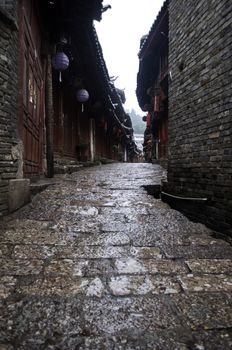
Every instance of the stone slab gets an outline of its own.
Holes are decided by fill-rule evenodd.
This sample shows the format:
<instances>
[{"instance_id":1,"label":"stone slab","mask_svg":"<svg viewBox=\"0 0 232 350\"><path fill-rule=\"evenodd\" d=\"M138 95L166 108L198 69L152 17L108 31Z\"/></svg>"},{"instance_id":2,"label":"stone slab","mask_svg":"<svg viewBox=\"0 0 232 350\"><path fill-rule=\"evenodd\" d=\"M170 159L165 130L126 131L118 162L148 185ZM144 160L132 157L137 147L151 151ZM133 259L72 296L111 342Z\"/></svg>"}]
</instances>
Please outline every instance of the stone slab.
<instances>
[{"instance_id":1,"label":"stone slab","mask_svg":"<svg viewBox=\"0 0 232 350\"><path fill-rule=\"evenodd\" d=\"M8 201L9 205L9 211L12 212L18 209L23 206L29 202L30 202L30 180L28 179L14 179L9 181L9 197Z\"/></svg>"}]
</instances>

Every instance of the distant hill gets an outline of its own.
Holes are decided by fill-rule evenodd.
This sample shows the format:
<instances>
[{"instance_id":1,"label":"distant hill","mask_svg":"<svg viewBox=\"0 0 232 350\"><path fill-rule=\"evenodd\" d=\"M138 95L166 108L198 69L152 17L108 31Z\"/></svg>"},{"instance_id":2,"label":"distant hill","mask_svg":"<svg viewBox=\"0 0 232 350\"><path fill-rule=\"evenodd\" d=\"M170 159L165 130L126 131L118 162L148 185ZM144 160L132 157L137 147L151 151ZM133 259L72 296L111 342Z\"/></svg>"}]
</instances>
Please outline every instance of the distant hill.
<instances>
[{"instance_id":1,"label":"distant hill","mask_svg":"<svg viewBox=\"0 0 232 350\"><path fill-rule=\"evenodd\" d=\"M127 112L130 116L132 121L132 125L134 130L134 134L144 134L145 126L146 128L146 123L142 121L142 116L136 113L137 112L133 109L129 110L126 110L126 114Z\"/></svg>"}]
</instances>

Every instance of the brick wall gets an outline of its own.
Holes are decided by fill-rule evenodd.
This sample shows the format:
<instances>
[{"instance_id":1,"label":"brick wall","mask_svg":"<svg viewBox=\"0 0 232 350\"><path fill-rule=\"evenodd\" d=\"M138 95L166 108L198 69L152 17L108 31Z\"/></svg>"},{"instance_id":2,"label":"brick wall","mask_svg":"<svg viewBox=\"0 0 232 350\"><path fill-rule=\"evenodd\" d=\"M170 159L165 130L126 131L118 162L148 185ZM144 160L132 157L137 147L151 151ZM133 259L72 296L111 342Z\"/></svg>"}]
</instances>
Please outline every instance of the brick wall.
<instances>
[{"instance_id":1,"label":"brick wall","mask_svg":"<svg viewBox=\"0 0 232 350\"><path fill-rule=\"evenodd\" d=\"M8 212L8 190L9 180L17 177L18 167L19 149L17 139L17 110L18 82L17 78L18 74L18 34L16 22L14 24L16 13L16 1L0 1L0 215Z\"/></svg>"},{"instance_id":2,"label":"brick wall","mask_svg":"<svg viewBox=\"0 0 232 350\"><path fill-rule=\"evenodd\" d=\"M181 0L171 0L169 7L169 65L172 77L169 86L169 150L168 183L173 192L202 197L206 197L210 199L209 203L197 214L198 219L219 230L229 230L232 226L232 39L231 35L232 27L232 2L228 0L191 0L187 1Z\"/></svg>"},{"instance_id":3,"label":"brick wall","mask_svg":"<svg viewBox=\"0 0 232 350\"><path fill-rule=\"evenodd\" d=\"M17 9L17 5L16 7L17 1L18 0L0 0L0 8L4 10L14 19L16 15Z\"/></svg>"}]
</instances>

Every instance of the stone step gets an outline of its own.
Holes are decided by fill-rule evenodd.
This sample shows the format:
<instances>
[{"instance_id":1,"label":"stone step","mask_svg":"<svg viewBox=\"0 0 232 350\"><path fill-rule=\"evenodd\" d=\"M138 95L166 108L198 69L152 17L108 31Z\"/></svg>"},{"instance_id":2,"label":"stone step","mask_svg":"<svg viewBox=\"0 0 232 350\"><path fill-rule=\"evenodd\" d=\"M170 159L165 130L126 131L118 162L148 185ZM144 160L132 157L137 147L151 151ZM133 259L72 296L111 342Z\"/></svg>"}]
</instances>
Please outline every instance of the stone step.
<instances>
[{"instance_id":1,"label":"stone step","mask_svg":"<svg viewBox=\"0 0 232 350\"><path fill-rule=\"evenodd\" d=\"M46 189L48 186L53 185L57 183L57 180L53 178L51 179L42 179L35 182L31 182L30 185L30 192L32 197Z\"/></svg>"}]
</instances>

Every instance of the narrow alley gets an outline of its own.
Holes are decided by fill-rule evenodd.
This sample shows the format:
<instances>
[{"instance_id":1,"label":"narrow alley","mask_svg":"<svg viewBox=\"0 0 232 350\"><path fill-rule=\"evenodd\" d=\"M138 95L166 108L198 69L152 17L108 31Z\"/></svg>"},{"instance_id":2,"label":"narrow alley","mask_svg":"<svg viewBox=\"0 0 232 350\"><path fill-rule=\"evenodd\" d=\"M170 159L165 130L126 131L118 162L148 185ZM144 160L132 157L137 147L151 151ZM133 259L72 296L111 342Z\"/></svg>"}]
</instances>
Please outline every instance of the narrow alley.
<instances>
[{"instance_id":1,"label":"narrow alley","mask_svg":"<svg viewBox=\"0 0 232 350\"><path fill-rule=\"evenodd\" d=\"M32 202L11 215L4 217L1 223L0 306L0 350L45 349L126 349L193 350L232 349L232 286L231 267L232 249L229 243L220 238L202 224L192 222L160 200L148 195L143 186L159 184L164 170L158 165L137 163L131 164L117 163L83 169L76 173L57 177L55 183L34 197Z\"/></svg>"}]
</instances>

